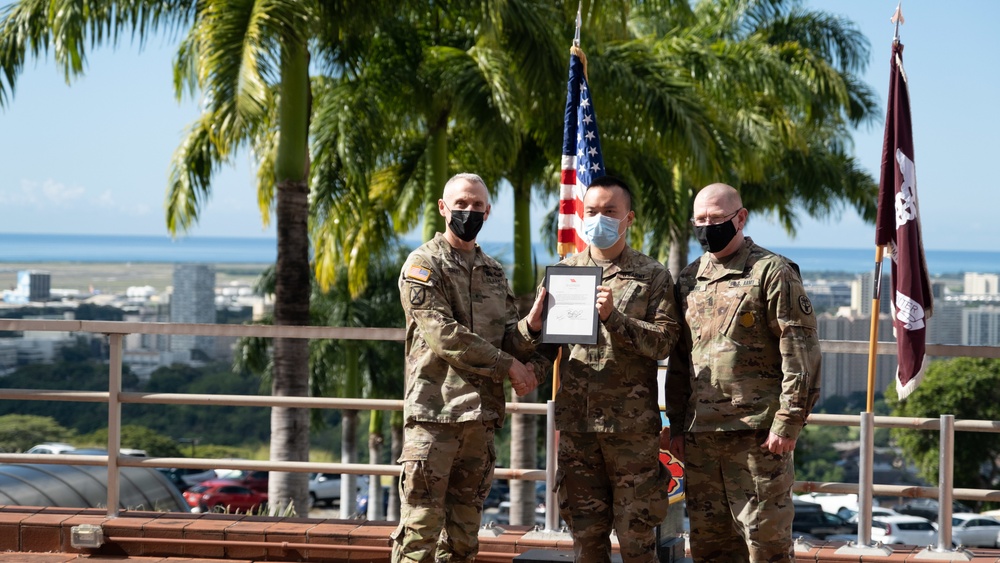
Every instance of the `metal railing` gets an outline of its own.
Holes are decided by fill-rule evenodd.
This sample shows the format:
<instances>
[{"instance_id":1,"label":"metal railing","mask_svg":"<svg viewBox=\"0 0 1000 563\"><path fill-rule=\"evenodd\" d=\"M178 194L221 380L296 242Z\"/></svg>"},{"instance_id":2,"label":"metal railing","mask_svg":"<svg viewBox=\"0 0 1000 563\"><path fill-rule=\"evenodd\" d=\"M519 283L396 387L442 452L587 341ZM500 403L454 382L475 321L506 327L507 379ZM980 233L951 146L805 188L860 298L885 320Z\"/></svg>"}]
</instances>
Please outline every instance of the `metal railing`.
<instances>
[{"instance_id":1,"label":"metal railing","mask_svg":"<svg viewBox=\"0 0 1000 563\"><path fill-rule=\"evenodd\" d=\"M399 465L243 460L195 458L137 457L121 455L121 404L199 405L315 408L368 410L403 410L403 400L290 397L124 392L121 386L124 335L143 334L397 341L404 340L404 329L245 325L223 325L94 321L0 319L0 331L48 331L101 334L108 336L110 347L109 370L109 388L107 392L72 391L68 390L0 389L0 400L27 400L101 402L108 403L108 455L0 454L0 463L33 463L108 466L108 517L118 515L119 495L119 467L167 467L209 469L236 469L399 476ZM547 481L547 506L554 506L554 451L549 451L545 469L496 469L496 477L500 479ZM1000 358L1000 347L927 345L928 356L955 357ZM921 498L939 498L939 487L904 486L873 484L872 490L875 495ZM875 416L875 427L940 430L940 419ZM507 403L507 412L548 416L546 447L554 449L553 405L549 404ZM795 492L859 493L858 483L810 482L797 481L794 487ZM868 354L868 343L863 341L825 341L821 343L824 353ZM812 414L809 418L811 425L858 426L862 417L851 415ZM954 422L954 430L976 432L1000 432L1000 421L961 420ZM1000 501L1000 490L953 489L954 498L979 501ZM883 342L876 347L879 355L896 355L895 343ZM546 529L553 529L558 521L554 510L548 510Z\"/></svg>"}]
</instances>

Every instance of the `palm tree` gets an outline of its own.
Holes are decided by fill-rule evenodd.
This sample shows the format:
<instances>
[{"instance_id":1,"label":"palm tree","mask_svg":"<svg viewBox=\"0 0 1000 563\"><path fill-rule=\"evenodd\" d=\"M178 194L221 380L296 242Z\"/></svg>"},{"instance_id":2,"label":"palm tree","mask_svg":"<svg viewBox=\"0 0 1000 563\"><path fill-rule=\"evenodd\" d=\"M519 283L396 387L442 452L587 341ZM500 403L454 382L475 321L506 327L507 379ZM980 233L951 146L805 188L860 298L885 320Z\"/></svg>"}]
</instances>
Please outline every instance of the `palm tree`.
<instances>
[{"instance_id":1,"label":"palm tree","mask_svg":"<svg viewBox=\"0 0 1000 563\"><path fill-rule=\"evenodd\" d=\"M73 1L23 0L4 8L0 25L0 67L7 86L0 80L0 102L6 100L29 54L36 58L51 46L56 62L69 79L83 73L87 44L115 43L126 34L144 40L157 32L187 30L177 57L174 80L179 96L187 90L201 91L203 112L174 156L167 201L167 228L174 234L194 224L211 188L212 174L242 146L254 147L260 166L257 198L266 224L274 211L278 232L274 322L279 325L304 325L309 323L309 234L307 226L310 163L308 141L311 101L309 74L311 47L326 61L335 65L345 37L362 32L376 11L390 8L379 3L328 2L287 0L233 0L115 1L86 5ZM272 393L277 396L305 396L308 391L308 342L282 338L275 341ZM308 459L308 415L306 409L272 408L271 460L304 461ZM299 513L306 511L307 486L304 474L275 473L269 481L270 510L279 512L292 502Z\"/></svg>"}]
</instances>

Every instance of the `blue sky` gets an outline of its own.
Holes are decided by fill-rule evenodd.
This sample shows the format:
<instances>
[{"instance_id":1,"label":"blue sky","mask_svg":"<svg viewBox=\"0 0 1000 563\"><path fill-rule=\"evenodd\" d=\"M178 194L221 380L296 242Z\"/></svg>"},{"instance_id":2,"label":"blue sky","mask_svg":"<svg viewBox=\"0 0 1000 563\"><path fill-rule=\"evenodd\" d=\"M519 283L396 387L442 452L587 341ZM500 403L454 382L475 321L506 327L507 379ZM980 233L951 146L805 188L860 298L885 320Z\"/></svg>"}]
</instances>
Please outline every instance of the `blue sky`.
<instances>
[{"instance_id":1,"label":"blue sky","mask_svg":"<svg viewBox=\"0 0 1000 563\"><path fill-rule=\"evenodd\" d=\"M0 111L0 232L23 233L166 235L164 201L170 159L187 127L197 116L197 103L188 99L179 104L173 95L171 62L175 43L154 37L142 50L129 42L90 53L86 74L68 85L49 57L28 63L19 79L13 100ZM900 30L910 87L918 186L925 245L930 249L996 250L999 236L990 184L981 180L999 147L994 133L1000 129L1000 106L995 101L999 85L992 56L1000 50L1000 36L995 30L1000 3L992 0L964 0L952 3L911 0L902 4L906 23ZM255 202L254 170L245 156L217 175L212 195L190 236L274 237L274 227L264 228ZM806 6L849 17L871 42L871 61L863 78L875 89L881 108L886 102L894 0L811 0ZM818 221L802 218L797 237L791 239L765 216L752 217L747 230L761 245L776 247L873 247L874 229L847 209L839 217ZM882 119L855 133L855 153L864 167L877 176L881 153ZM512 230L512 195L500 193L480 240L509 242ZM547 207L537 203L533 212L535 229Z\"/></svg>"}]
</instances>

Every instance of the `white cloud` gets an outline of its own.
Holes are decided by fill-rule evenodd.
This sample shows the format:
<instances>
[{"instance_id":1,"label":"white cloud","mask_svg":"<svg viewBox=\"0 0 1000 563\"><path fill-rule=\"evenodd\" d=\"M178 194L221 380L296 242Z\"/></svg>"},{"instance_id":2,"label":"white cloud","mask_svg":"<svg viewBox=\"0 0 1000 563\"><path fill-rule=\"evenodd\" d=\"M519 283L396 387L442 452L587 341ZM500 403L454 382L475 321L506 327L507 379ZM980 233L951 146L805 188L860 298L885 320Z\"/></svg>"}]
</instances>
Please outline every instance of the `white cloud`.
<instances>
[{"instance_id":1,"label":"white cloud","mask_svg":"<svg viewBox=\"0 0 1000 563\"><path fill-rule=\"evenodd\" d=\"M0 190L0 202L6 206L20 206L42 208L55 206L60 207L69 207L84 196L85 188L78 186L70 186L50 179L43 182L28 180L22 180L18 188L11 190Z\"/></svg>"}]
</instances>

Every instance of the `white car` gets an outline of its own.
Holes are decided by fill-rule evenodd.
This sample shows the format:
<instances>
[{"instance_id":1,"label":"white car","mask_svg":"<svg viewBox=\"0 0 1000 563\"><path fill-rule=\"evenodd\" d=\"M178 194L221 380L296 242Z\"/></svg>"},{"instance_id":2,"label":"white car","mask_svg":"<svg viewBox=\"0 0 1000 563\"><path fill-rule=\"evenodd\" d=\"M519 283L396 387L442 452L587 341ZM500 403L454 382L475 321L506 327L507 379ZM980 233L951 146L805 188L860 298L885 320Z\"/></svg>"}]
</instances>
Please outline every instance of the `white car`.
<instances>
[{"instance_id":1,"label":"white car","mask_svg":"<svg viewBox=\"0 0 1000 563\"><path fill-rule=\"evenodd\" d=\"M886 544L902 544L926 547L936 545L938 534L936 526L927 519L920 517L896 514L887 516L873 516L871 539Z\"/></svg>"},{"instance_id":2,"label":"white car","mask_svg":"<svg viewBox=\"0 0 1000 563\"><path fill-rule=\"evenodd\" d=\"M308 484L309 498L310 506L315 506L321 503L331 506L335 500L339 502L341 495L341 475L330 473L311 473Z\"/></svg>"},{"instance_id":3,"label":"white car","mask_svg":"<svg viewBox=\"0 0 1000 563\"><path fill-rule=\"evenodd\" d=\"M896 516L900 516L901 514L889 508L874 506L872 508L872 517ZM858 512L855 512L846 520L850 523L858 523Z\"/></svg>"},{"instance_id":4,"label":"white car","mask_svg":"<svg viewBox=\"0 0 1000 563\"><path fill-rule=\"evenodd\" d=\"M1000 521L991 517L973 513L955 513L952 517L952 544L970 547L994 547L1000 545L998 538L1000 534Z\"/></svg>"},{"instance_id":5,"label":"white car","mask_svg":"<svg viewBox=\"0 0 1000 563\"><path fill-rule=\"evenodd\" d=\"M26 451L27 454L60 454L69 453L75 450L76 448L70 444L51 442L44 443L34 446Z\"/></svg>"}]
</instances>

